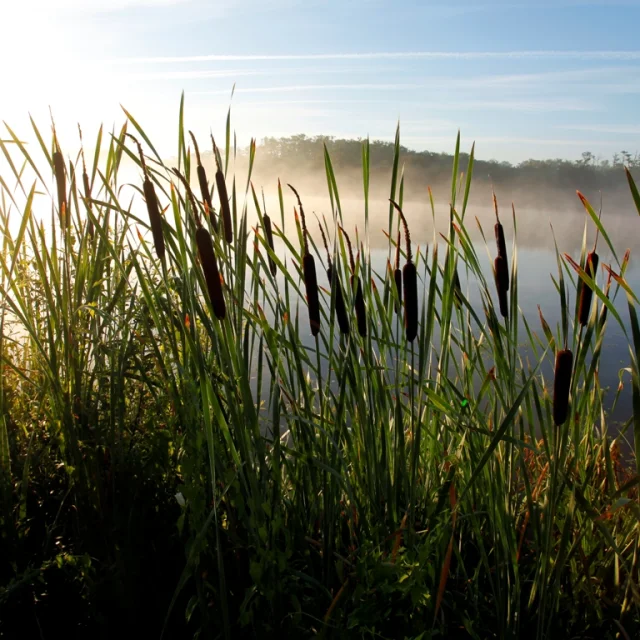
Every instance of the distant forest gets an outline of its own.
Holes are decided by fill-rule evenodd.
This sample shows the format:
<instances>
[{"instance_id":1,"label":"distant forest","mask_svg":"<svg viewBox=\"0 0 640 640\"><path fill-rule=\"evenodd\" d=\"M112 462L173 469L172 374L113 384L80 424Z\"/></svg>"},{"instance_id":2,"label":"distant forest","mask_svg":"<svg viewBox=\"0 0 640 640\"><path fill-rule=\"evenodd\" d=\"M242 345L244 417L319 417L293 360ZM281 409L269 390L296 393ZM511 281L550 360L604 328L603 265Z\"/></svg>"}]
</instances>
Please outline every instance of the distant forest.
<instances>
[{"instance_id":1,"label":"distant forest","mask_svg":"<svg viewBox=\"0 0 640 640\"><path fill-rule=\"evenodd\" d=\"M505 161L475 159L473 172L476 197L485 197L492 184L505 201L515 199L525 206L548 206L558 203L558 192L574 197L576 188L582 191L589 197L597 199L601 190L605 201L612 206L617 206L629 199L623 165L635 169L640 168L640 154L622 150L609 159L598 158L591 152L585 151L579 160L571 161L565 159L527 160L516 165ZM323 148L327 146L340 187L341 177L356 181L361 194L362 150L363 139L340 139L329 136L308 136L300 134L282 138L266 137L257 146L256 173L260 180L291 176L303 180L324 179L325 172ZM404 168L405 184L409 193L423 192L430 185L441 199L449 190L453 158L452 154L412 150L402 146L400 152L400 167ZM371 192L374 196L388 194L389 180L394 154L394 142L372 140L370 146ZM460 153L460 171L466 171L469 153ZM238 153L246 158L248 150L244 149Z\"/></svg>"}]
</instances>

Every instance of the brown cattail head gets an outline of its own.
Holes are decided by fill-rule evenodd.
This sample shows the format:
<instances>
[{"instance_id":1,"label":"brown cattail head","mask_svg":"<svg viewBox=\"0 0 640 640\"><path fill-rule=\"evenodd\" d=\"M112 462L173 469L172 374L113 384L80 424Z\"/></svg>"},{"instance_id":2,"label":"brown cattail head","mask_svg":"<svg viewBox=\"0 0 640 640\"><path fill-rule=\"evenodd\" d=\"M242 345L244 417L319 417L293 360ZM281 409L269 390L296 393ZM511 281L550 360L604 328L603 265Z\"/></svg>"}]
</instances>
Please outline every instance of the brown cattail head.
<instances>
[{"instance_id":1,"label":"brown cattail head","mask_svg":"<svg viewBox=\"0 0 640 640\"><path fill-rule=\"evenodd\" d=\"M56 149L53 154L54 173L57 187L58 208L60 219L60 223L62 227L69 227L70 217L68 214L66 194L66 181L65 164L63 156L56 143Z\"/></svg>"},{"instance_id":2,"label":"brown cattail head","mask_svg":"<svg viewBox=\"0 0 640 640\"><path fill-rule=\"evenodd\" d=\"M553 417L555 426L561 426L566 420L568 411L569 399L573 362L573 354L569 349L557 351L555 363L554 389L553 398Z\"/></svg>"},{"instance_id":3,"label":"brown cattail head","mask_svg":"<svg viewBox=\"0 0 640 640\"><path fill-rule=\"evenodd\" d=\"M233 229L229 200L225 180L220 165L217 147L212 135L212 141L215 161L217 167L215 175L215 180L218 191L220 202L223 229L225 238L227 243L231 244L233 240Z\"/></svg>"},{"instance_id":4,"label":"brown cattail head","mask_svg":"<svg viewBox=\"0 0 640 640\"><path fill-rule=\"evenodd\" d=\"M583 326L587 325L589 319L591 307L593 292L592 288L582 281L579 303L579 308L578 315L579 323ZM596 252L593 251L588 254L585 269L590 278L594 279L598 266L599 258Z\"/></svg>"},{"instance_id":5,"label":"brown cattail head","mask_svg":"<svg viewBox=\"0 0 640 640\"><path fill-rule=\"evenodd\" d=\"M162 228L162 221L158 202L153 183L145 176L143 187L147 209L150 221L154 244L157 256L164 261L165 253L165 245Z\"/></svg>"},{"instance_id":6,"label":"brown cattail head","mask_svg":"<svg viewBox=\"0 0 640 640\"><path fill-rule=\"evenodd\" d=\"M495 193L493 193L494 206L496 217L496 223L494 227L497 249L499 255L507 259L507 255L504 231L502 224L500 223L498 211L497 199Z\"/></svg>"},{"instance_id":7,"label":"brown cattail head","mask_svg":"<svg viewBox=\"0 0 640 640\"><path fill-rule=\"evenodd\" d=\"M318 335L320 328L320 313L319 296L315 263L314 257L308 253L303 256L303 273L306 293L309 311L310 328L313 336Z\"/></svg>"},{"instance_id":8,"label":"brown cattail head","mask_svg":"<svg viewBox=\"0 0 640 640\"><path fill-rule=\"evenodd\" d=\"M222 171L218 168L216 171L215 178L220 200L221 211L223 224L224 234L227 243L231 244L233 240L233 231L231 214L225 180Z\"/></svg>"},{"instance_id":9,"label":"brown cattail head","mask_svg":"<svg viewBox=\"0 0 640 640\"><path fill-rule=\"evenodd\" d=\"M334 272L330 254L326 237L322 225L319 225L323 242L327 255L327 277L330 283L331 291L335 292L335 307L336 315L341 333L347 335L350 331L350 326L347 313L342 289L338 274Z\"/></svg>"},{"instance_id":10,"label":"brown cattail head","mask_svg":"<svg viewBox=\"0 0 640 640\"><path fill-rule=\"evenodd\" d=\"M313 336L317 336L320 329L320 314L319 295L317 281L317 277L314 258L309 252L308 235L305 216L300 197L295 188L289 184L289 186L296 196L300 210L300 216L302 225L303 243L303 274L309 310L309 315L311 331Z\"/></svg>"},{"instance_id":11,"label":"brown cattail head","mask_svg":"<svg viewBox=\"0 0 640 640\"><path fill-rule=\"evenodd\" d=\"M220 320L224 319L226 314L226 306L223 294L221 281L216 259L210 234L204 227L200 226L196 232L196 241L200 262L202 266L209 295L215 315Z\"/></svg>"},{"instance_id":12,"label":"brown cattail head","mask_svg":"<svg viewBox=\"0 0 640 640\"><path fill-rule=\"evenodd\" d=\"M508 270L506 260L503 256L498 255L495 259L494 263L495 275L495 281L498 294L500 310L501 315L505 318L508 318L508 298L507 294L508 284Z\"/></svg>"},{"instance_id":13,"label":"brown cattail head","mask_svg":"<svg viewBox=\"0 0 640 640\"><path fill-rule=\"evenodd\" d=\"M351 285L355 292L355 311L359 335L364 338L367 334L366 311L361 282L359 277L352 275L351 278Z\"/></svg>"},{"instance_id":14,"label":"brown cattail head","mask_svg":"<svg viewBox=\"0 0 640 640\"><path fill-rule=\"evenodd\" d=\"M404 302L405 313L404 314L404 322L407 341L412 342L417 335L418 323L418 302L417 279L417 270L414 262L407 262L403 268Z\"/></svg>"},{"instance_id":15,"label":"brown cattail head","mask_svg":"<svg viewBox=\"0 0 640 640\"><path fill-rule=\"evenodd\" d=\"M406 251L407 261L403 269L404 307L404 321L407 341L412 342L417 335L418 325L418 302L417 271L416 267L412 260L410 233L406 219L399 205L392 200L389 201L397 210L404 227L405 233Z\"/></svg>"},{"instance_id":16,"label":"brown cattail head","mask_svg":"<svg viewBox=\"0 0 640 640\"><path fill-rule=\"evenodd\" d=\"M263 217L263 222L265 234L269 248L274 252L274 246L272 228L270 217L265 213ZM268 258L269 262L270 271L273 277L275 277L277 272L276 264L273 258L269 254Z\"/></svg>"},{"instance_id":17,"label":"brown cattail head","mask_svg":"<svg viewBox=\"0 0 640 640\"><path fill-rule=\"evenodd\" d=\"M498 255L504 259L504 267L500 267L505 270L506 276L504 280L505 291L509 291L508 262L504 231L503 227L499 219L497 199L494 191L493 193L493 199L496 218L496 223L494 228Z\"/></svg>"},{"instance_id":18,"label":"brown cattail head","mask_svg":"<svg viewBox=\"0 0 640 640\"><path fill-rule=\"evenodd\" d=\"M152 232L155 247L157 256L164 261L165 251L165 244L162 229L162 222L159 205L153 184L148 176L146 164L141 145L134 135L127 133L126 135L130 137L135 143L138 149L141 165L144 175L143 190Z\"/></svg>"},{"instance_id":19,"label":"brown cattail head","mask_svg":"<svg viewBox=\"0 0 640 640\"><path fill-rule=\"evenodd\" d=\"M349 334L350 330L350 326L342 289L339 278L337 273L335 273L331 265L327 270L327 276L331 286L331 290L335 292L335 305L336 315L341 333L345 335Z\"/></svg>"}]
</instances>

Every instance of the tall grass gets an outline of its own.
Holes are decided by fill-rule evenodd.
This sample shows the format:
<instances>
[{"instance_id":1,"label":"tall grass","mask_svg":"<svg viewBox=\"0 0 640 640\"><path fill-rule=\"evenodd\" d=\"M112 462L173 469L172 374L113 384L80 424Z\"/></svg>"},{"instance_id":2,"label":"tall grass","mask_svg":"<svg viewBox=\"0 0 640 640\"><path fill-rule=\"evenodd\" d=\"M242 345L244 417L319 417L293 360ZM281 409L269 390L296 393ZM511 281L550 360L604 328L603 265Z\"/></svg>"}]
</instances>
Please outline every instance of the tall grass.
<instances>
[{"instance_id":1,"label":"tall grass","mask_svg":"<svg viewBox=\"0 0 640 640\"><path fill-rule=\"evenodd\" d=\"M377 273L368 249L369 144L362 145L366 237L347 227L330 155L324 150L330 219L323 224L327 251L307 232L301 192L293 216L279 183L280 220L269 217L250 183L256 147L252 141L248 176L230 175L230 119L224 154L214 145L219 212L214 206L194 136L195 172L180 104L178 170L165 166L139 122L128 111L121 131L97 135L92 165L72 152L72 143L32 128L40 148L25 145L10 128L0 145L9 168L0 181L1 272L0 495L2 514L0 629L30 636L66 623L107 635L135 629L149 637L411 637L552 637L561 632L583 637L631 637L640 632L638 469L624 470L616 437L607 432L607 398L597 376L608 323L617 323L629 341L636 465L640 446L640 334L635 295L625 280L629 253L620 260L590 202L583 198L588 223L596 228L615 259L600 272L587 266L586 236L579 260L557 251L558 272L554 279L562 321L556 332L541 317L540 333L519 312L516 212L509 264L501 225L499 303L464 219L472 182L474 151L460 174L458 136L452 174L448 233L410 251L409 229L402 227L403 188L398 128L391 178L388 232L391 267ZM542 367L565 348L573 353L573 371L563 380L567 419L559 420ZM133 202L126 197L118 174L124 157L140 169ZM587 321L581 324L577 301L584 286L594 294ZM472 306L457 274L481 292L481 308ZM623 321L613 302L626 295L629 318ZM351 257L341 226L355 239L357 258ZM640 205L631 173L627 173L633 198ZM192 181L200 186L200 201L189 186ZM140 213L143 196L151 218ZM397 276L404 261L404 287Z\"/></svg>"}]
</instances>

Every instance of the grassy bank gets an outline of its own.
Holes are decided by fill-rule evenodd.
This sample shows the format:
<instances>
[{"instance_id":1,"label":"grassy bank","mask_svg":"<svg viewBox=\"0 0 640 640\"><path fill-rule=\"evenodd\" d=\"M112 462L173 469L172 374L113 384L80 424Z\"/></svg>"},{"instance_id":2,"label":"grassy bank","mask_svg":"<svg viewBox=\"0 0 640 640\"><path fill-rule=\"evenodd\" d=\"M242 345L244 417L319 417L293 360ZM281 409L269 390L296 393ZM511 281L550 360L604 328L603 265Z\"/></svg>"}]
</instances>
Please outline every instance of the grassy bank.
<instances>
[{"instance_id":1,"label":"grassy bank","mask_svg":"<svg viewBox=\"0 0 640 640\"><path fill-rule=\"evenodd\" d=\"M545 286L556 287L562 320L556 328L537 318L519 319L517 237L493 244L493 229L484 229L489 257L470 241L465 213L472 182L473 149L464 175L458 174L459 139L453 160L449 233L426 244L402 224L404 182L397 136L389 185L389 268L376 272L368 250L370 229L350 229L329 154L325 153L327 219L304 210L305 195L279 183L264 188L278 191L280 211L267 211L250 175L232 175L231 128L216 153L218 173L203 176L180 109L177 166L166 166L132 114L121 131L99 133L90 153L33 125L39 144L25 146L11 129L0 143L8 168L0 183L2 258L0 477L0 632L7 638L136 634L146 637L345 637L396 638L633 637L640 632L638 458L623 466L618 442L607 433L607 410L617 393L599 387L599 359L609 323L620 324L630 344L625 383L633 386L635 450L640 446L640 408L638 300L624 278L630 256L612 245L596 213L586 200L583 251L572 260L558 248L558 272ZM614 260L593 270L587 227ZM118 179L123 157L139 165L139 179L131 188ZM361 145L365 218L369 204L369 145ZM470 306L460 277L482 293L482 308ZM556 379L542 378L541 365L560 354ZM613 305L617 298L628 299L628 314L622 317ZM494 260L495 280L486 281L482 265ZM517 230L518 213L500 209ZM631 195L640 213L640 200L629 173ZM246 220L255 209L260 223L253 229ZM216 143L198 140L203 151Z\"/></svg>"}]
</instances>

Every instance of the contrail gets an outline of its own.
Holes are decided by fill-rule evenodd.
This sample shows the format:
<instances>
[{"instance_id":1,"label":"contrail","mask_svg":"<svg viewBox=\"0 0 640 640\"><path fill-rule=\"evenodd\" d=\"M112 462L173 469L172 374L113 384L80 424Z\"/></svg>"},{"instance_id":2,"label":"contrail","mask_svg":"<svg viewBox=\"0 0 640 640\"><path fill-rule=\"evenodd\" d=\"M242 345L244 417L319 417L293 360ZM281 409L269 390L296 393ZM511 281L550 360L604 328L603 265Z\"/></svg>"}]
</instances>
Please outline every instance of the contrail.
<instances>
[{"instance_id":1,"label":"contrail","mask_svg":"<svg viewBox=\"0 0 640 640\"><path fill-rule=\"evenodd\" d=\"M216 55L157 57L116 58L105 62L110 64L127 63L157 64L168 63L258 61L341 60L394 59L552 59L579 60L640 60L640 50L621 51L579 51L535 50L533 51L432 51L398 52L331 53L315 54L294 54Z\"/></svg>"}]
</instances>

